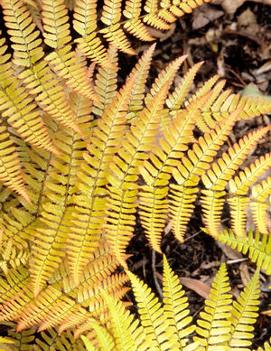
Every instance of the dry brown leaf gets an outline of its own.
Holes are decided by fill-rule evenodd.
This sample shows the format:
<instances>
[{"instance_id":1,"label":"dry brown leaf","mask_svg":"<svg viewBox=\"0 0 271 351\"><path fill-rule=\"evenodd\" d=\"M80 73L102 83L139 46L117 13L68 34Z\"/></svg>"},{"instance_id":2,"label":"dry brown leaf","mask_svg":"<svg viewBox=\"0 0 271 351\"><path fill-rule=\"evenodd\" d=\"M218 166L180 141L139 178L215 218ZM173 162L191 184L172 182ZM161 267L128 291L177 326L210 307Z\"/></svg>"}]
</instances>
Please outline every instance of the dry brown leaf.
<instances>
[{"instance_id":1,"label":"dry brown leaf","mask_svg":"<svg viewBox=\"0 0 271 351\"><path fill-rule=\"evenodd\" d=\"M185 277L181 277L180 280L181 284L189 289L193 290L195 292L202 297L206 299L208 297L210 290L210 286L205 283L204 283L201 281L196 279Z\"/></svg>"},{"instance_id":2,"label":"dry brown leaf","mask_svg":"<svg viewBox=\"0 0 271 351\"><path fill-rule=\"evenodd\" d=\"M239 267L240 272L240 276L243 284L244 286L248 286L247 285L249 282L251 278L249 273L248 266L246 263L241 263Z\"/></svg>"},{"instance_id":3,"label":"dry brown leaf","mask_svg":"<svg viewBox=\"0 0 271 351\"><path fill-rule=\"evenodd\" d=\"M217 19L224 15L224 12L218 9L211 7L208 6L204 6L194 11L192 25L193 29L199 29L203 27L209 23L212 22Z\"/></svg>"}]
</instances>

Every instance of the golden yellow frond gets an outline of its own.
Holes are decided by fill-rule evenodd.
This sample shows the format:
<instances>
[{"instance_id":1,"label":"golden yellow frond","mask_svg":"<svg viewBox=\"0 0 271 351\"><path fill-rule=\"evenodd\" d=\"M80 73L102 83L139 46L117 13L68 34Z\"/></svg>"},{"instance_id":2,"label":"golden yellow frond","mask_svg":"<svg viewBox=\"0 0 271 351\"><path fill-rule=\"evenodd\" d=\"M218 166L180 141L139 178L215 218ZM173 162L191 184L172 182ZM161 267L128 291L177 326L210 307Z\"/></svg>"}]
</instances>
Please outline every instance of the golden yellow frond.
<instances>
[{"instance_id":1,"label":"golden yellow frond","mask_svg":"<svg viewBox=\"0 0 271 351\"><path fill-rule=\"evenodd\" d=\"M208 232L215 237L218 237L220 229L220 220L224 202L225 190L227 184L238 168L244 161L247 156L256 145L261 138L270 130L270 127L265 127L250 133L244 137L237 143L235 144L217 160L202 178L202 180L207 190L203 190L203 195L201 199L204 215L204 219Z\"/></svg>"},{"instance_id":2,"label":"golden yellow frond","mask_svg":"<svg viewBox=\"0 0 271 351\"><path fill-rule=\"evenodd\" d=\"M262 234L258 232L252 233L254 232L250 230L245 237L238 236L233 232L229 230L225 230L219 234L219 241L229 246L233 249L237 250L245 255L248 255L249 259L257 265L261 269L265 271L267 275L271 274L271 240L270 234Z\"/></svg>"},{"instance_id":3,"label":"golden yellow frond","mask_svg":"<svg viewBox=\"0 0 271 351\"><path fill-rule=\"evenodd\" d=\"M230 339L229 344L230 350L249 350L248 348L252 343L254 327L253 326L256 322L258 314L259 304L260 291L259 280L259 274L260 273L256 272L253 277L245 288L241 293L237 299L237 300L233 302L232 317L231 315L232 325L232 330Z\"/></svg>"},{"instance_id":4,"label":"golden yellow frond","mask_svg":"<svg viewBox=\"0 0 271 351\"><path fill-rule=\"evenodd\" d=\"M192 326L192 317L190 316L190 312L188 308L188 300L183 289L179 282L178 276L174 274L169 265L165 256L164 255L163 264L164 269L163 274L163 296L164 312L168 323L173 332L176 343L181 351L185 347L188 342L188 337L192 334L194 330L194 326Z\"/></svg>"},{"instance_id":5,"label":"golden yellow frond","mask_svg":"<svg viewBox=\"0 0 271 351\"><path fill-rule=\"evenodd\" d=\"M252 200L250 205L252 214L253 220L259 232L264 234L268 234L270 230L268 223L268 217L267 213L268 209L268 198L271 194L271 177L267 178L258 184L252 187L251 191L252 195Z\"/></svg>"},{"instance_id":6,"label":"golden yellow frond","mask_svg":"<svg viewBox=\"0 0 271 351\"><path fill-rule=\"evenodd\" d=\"M197 321L196 334L198 335L194 337L194 341L198 342L203 347L208 350L224 350L223 346L229 342L231 329L231 321L230 321L232 306L232 298L230 292L229 280L225 264L222 264L217 274L214 279L210 293L205 303L204 311L200 312L199 318Z\"/></svg>"}]
</instances>

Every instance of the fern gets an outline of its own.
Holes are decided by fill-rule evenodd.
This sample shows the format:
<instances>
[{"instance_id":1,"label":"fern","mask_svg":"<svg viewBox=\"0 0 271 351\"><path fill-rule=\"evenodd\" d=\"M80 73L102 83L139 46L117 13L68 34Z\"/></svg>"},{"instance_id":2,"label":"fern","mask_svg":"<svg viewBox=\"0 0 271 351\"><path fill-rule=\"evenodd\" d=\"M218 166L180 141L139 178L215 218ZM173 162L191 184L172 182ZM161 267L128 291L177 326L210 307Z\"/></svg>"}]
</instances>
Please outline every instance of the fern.
<instances>
[{"instance_id":1,"label":"fern","mask_svg":"<svg viewBox=\"0 0 271 351\"><path fill-rule=\"evenodd\" d=\"M270 234L262 234L259 232L254 233L251 229L246 236L240 236L235 234L231 231L226 230L219 234L219 241L244 254L248 254L251 261L255 263L260 268L264 270L267 274L271 274L270 259L271 247Z\"/></svg>"},{"instance_id":2,"label":"fern","mask_svg":"<svg viewBox=\"0 0 271 351\"><path fill-rule=\"evenodd\" d=\"M159 305L154 295L136 277L129 273L140 306L142 323L150 323L144 332L118 301L127 293L127 274L119 271L119 264L127 269L126 248L133 235L137 217L153 249L160 252L164 228L169 220L177 240L182 242L199 194L206 229L219 240L237 243L243 252L249 250L252 260L269 273L268 202L270 191L270 177L262 178L270 166L270 154L264 155L247 167L243 167L244 160L254 149L261 138L269 132L270 126L251 132L236 143L226 147L232 128L240 120L271 112L270 99L243 97L224 89L225 81L214 75L194 93L190 93L194 79L202 64L193 65L178 86L173 85L176 73L187 57L179 57L162 70L152 83L148 80L155 45L148 47L120 88L118 70L118 50L132 54L130 34L141 40L152 41L148 26L164 31L179 17L207 1L148 1L128 0L104 0L97 11L97 1L43 0L0 0L7 41L1 33L0 44L0 221L1 248L0 253L1 321L9 326L16 321L20 348L28 349L65 348L71 342L81 350L83 344L74 340L65 329L74 328L77 334L89 332L90 324L94 328L89 340L104 339L109 343L108 349L118 347L123 349L146 348L145 337L154 349L186 348L192 329L186 299L167 263L165 261L164 306ZM249 237L249 249L246 245L246 212L249 208L256 227L264 234ZM221 214L227 204L230 208L233 234L221 233ZM125 327L127 339L123 344L120 328L123 312L129 320ZM114 333L118 333L117 342L102 327L110 325L110 317L114 323ZM159 307L154 311L148 306L152 303ZM47 330L40 338L33 334ZM55 331L63 333L63 338L56 336ZM74 29L79 36L74 39ZM237 336L231 336L234 344Z\"/></svg>"},{"instance_id":3,"label":"fern","mask_svg":"<svg viewBox=\"0 0 271 351\"><path fill-rule=\"evenodd\" d=\"M96 342L101 350L114 350L118 351L131 350L147 350L151 349L168 350L251 350L254 325L258 314L259 300L259 275L257 271L236 301L232 301L226 267L223 263L212 283L210 294L205 303L204 309L198 318L197 325L193 325L183 289L178 281L178 277L173 273L165 258L164 259L163 290L164 288L163 306L158 300L147 285L133 275L129 274L138 309L139 318L134 317L131 313L124 309L122 303L116 301L105 293L105 300L108 306L112 323L108 326L104 326L97 321L89 324L89 328L94 330L96 334L96 340L89 341L86 337L82 337L88 350L96 350ZM267 350L270 346L267 342L265 346ZM190 338L194 333L193 342Z\"/></svg>"},{"instance_id":4,"label":"fern","mask_svg":"<svg viewBox=\"0 0 271 351\"><path fill-rule=\"evenodd\" d=\"M154 40L148 30L148 26L163 30L169 29L171 23L176 21L177 19L203 3L209 1L198 1L200 2L188 1L176 3L170 1L166 2L154 1L147 1L143 8L143 2L139 0L127 0L123 2L120 0L105 0L103 4L100 18L97 16L97 1L89 2L85 0L81 0L76 3L74 10L74 27L77 32L82 37L78 39L78 46L79 50L90 58L104 65L109 65L109 60L105 48L102 43L104 39L115 46L120 50L131 55L135 53L128 38L126 33L131 34L140 40L149 41ZM101 20L103 27L99 28L98 23Z\"/></svg>"},{"instance_id":5,"label":"fern","mask_svg":"<svg viewBox=\"0 0 271 351\"><path fill-rule=\"evenodd\" d=\"M31 279L35 296L41 291L65 258L75 283L79 282L91 254L99 245L100 238L107 238L117 259L125 266L125 249L133 234L136 216L138 209L142 225L154 249L160 252L160 244L169 211L174 233L182 242L187 224L192 215L199 183L202 180L207 189L202 190L202 199L204 218L208 230L214 235L220 232L220 220L227 182L252 150L258 140L269 131L269 127L253 132L234 145L217 160L213 162L220 148L227 139L234 124L245 107L243 99L236 96L234 102L235 112L216 112L216 122L204 123L210 129L197 139L193 135L196 119L203 121L204 109L212 97L212 105L218 105L217 89L222 90L214 78L186 101L185 96L199 65L188 73L183 82L172 91L167 93L177 71L185 58L181 57L173 62L159 74L146 95L144 90L154 48L152 46L141 58L121 89L117 91L116 85L117 59L113 47L109 53L114 58L112 67L106 71L101 67L98 72L94 88L99 99L92 104L86 97L75 92L69 94L72 114L76 117L77 124L87 137L84 142L77 130L61 128L52 121L48 120L48 127L54 136L55 153L38 149L30 149L26 143L14 138L15 143L23 161L25 175L20 175L21 192L31 203L9 196L1 213L3 221L3 251L12 242L15 248L26 250L31 243L30 262ZM229 204L240 197L240 192L232 186L242 178L241 188L246 190L242 195L247 203L247 190L270 165L270 155L266 155L246 170L231 181ZM159 119L167 113L168 121L161 124ZM243 216L238 213L234 207L232 212L233 218ZM164 104L170 100L173 108L165 109ZM93 121L93 113L97 113L99 118ZM145 182L139 185L140 174ZM247 209L243 205L241 214ZM11 189L18 190L8 183Z\"/></svg>"}]
</instances>

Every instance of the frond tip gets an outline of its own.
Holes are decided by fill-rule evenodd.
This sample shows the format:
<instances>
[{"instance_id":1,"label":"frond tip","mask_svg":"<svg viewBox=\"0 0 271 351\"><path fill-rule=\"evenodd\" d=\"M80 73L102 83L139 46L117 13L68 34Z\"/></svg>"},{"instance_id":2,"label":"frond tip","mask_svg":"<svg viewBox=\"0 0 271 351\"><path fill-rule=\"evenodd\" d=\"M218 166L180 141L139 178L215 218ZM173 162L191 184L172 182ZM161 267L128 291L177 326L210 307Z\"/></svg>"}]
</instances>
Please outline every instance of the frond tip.
<instances>
[{"instance_id":1,"label":"frond tip","mask_svg":"<svg viewBox=\"0 0 271 351\"><path fill-rule=\"evenodd\" d=\"M131 273L127 273L130 278L138 309L138 317L134 317L132 313L125 309L123 303L116 301L106 294L103 294L111 316L112 325L105 325L98 321L91 322L89 330L93 329L97 335L91 340L83 338L88 350L92 350L99 346L102 351L110 350L115 351L140 351L151 350L174 351L208 350L213 351L237 350L250 351L251 341L255 322L258 315L259 299L259 275L257 271L236 300L232 301L226 265L222 264L212 283L210 293L205 303L204 308L197 321L197 325L193 325L188 306L187 299L177 276L171 269L165 257L164 258L163 287L163 304L159 301L150 288ZM191 336L195 330L196 335L191 342Z\"/></svg>"}]
</instances>

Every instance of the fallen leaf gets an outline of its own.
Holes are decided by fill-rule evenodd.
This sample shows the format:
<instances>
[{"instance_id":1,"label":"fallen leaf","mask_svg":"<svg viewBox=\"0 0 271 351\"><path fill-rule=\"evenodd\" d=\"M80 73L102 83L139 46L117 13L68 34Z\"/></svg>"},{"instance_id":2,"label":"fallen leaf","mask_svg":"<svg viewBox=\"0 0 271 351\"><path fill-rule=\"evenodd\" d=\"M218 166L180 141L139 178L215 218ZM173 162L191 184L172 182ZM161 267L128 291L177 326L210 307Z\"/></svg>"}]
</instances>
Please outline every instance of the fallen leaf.
<instances>
[{"instance_id":1,"label":"fallen leaf","mask_svg":"<svg viewBox=\"0 0 271 351\"><path fill-rule=\"evenodd\" d=\"M194 11L192 25L193 29L199 29L203 27L209 23L223 16L224 12L218 9L208 6L204 6Z\"/></svg>"},{"instance_id":2,"label":"fallen leaf","mask_svg":"<svg viewBox=\"0 0 271 351\"><path fill-rule=\"evenodd\" d=\"M251 278L249 273L248 266L246 263L241 263L239 267L240 272L240 276L243 284L244 286L248 286L247 285L249 282Z\"/></svg>"},{"instance_id":3,"label":"fallen leaf","mask_svg":"<svg viewBox=\"0 0 271 351\"><path fill-rule=\"evenodd\" d=\"M180 280L181 284L189 289L193 290L195 292L202 297L206 299L208 297L210 290L210 286L205 283L204 283L201 281L196 279L185 277L181 277Z\"/></svg>"}]
</instances>

